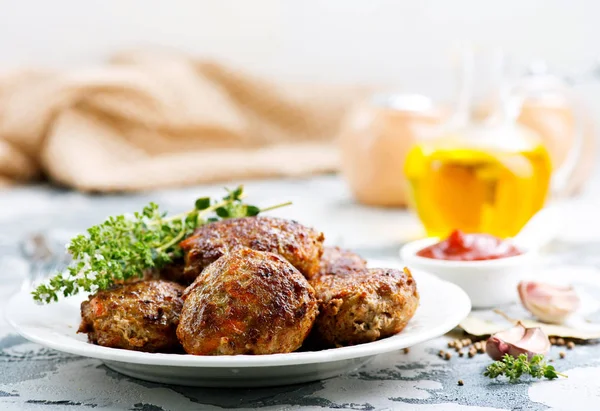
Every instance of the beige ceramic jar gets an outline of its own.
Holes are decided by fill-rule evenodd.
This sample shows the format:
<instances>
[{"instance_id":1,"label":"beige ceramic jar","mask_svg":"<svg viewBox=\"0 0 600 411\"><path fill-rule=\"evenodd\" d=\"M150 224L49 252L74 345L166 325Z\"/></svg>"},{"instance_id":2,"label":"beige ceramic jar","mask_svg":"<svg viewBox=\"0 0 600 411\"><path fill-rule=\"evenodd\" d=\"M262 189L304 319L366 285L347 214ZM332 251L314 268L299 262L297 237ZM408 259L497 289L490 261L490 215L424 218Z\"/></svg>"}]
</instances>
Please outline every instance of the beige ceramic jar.
<instances>
[{"instance_id":1,"label":"beige ceramic jar","mask_svg":"<svg viewBox=\"0 0 600 411\"><path fill-rule=\"evenodd\" d=\"M396 95L377 95L373 99L358 107L350 114L339 138L341 153L341 171L347 181L354 196L361 203L375 206L394 207L407 205L407 183L403 173L404 161L409 149L418 139L421 134L427 134L432 127L440 124L442 116L440 110L436 109L430 99L420 95L400 94Z\"/></svg>"}]
</instances>

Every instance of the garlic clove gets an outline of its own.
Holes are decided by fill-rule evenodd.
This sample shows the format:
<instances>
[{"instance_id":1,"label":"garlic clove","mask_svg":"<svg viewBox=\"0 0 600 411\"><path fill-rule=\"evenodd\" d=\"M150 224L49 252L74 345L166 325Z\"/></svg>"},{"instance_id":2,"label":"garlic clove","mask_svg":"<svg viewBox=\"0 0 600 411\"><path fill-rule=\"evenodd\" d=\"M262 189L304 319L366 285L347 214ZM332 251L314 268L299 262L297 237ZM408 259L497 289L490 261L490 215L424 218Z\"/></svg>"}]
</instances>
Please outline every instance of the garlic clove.
<instances>
[{"instance_id":1,"label":"garlic clove","mask_svg":"<svg viewBox=\"0 0 600 411\"><path fill-rule=\"evenodd\" d=\"M518 286L518 290L521 301L524 307L540 320L544 322L558 324L563 323L568 316L577 310L580 304L580 300L573 287L557 286L544 283L523 281Z\"/></svg>"},{"instance_id":2,"label":"garlic clove","mask_svg":"<svg viewBox=\"0 0 600 411\"><path fill-rule=\"evenodd\" d=\"M519 322L515 327L497 333L490 336L486 343L486 351L490 357L496 360L500 360L504 355L508 353L510 349L509 344L518 341L523 338L526 332L526 328Z\"/></svg>"},{"instance_id":3,"label":"garlic clove","mask_svg":"<svg viewBox=\"0 0 600 411\"><path fill-rule=\"evenodd\" d=\"M515 358L522 354L526 354L530 360L535 354L546 354L550 349L551 345L547 336L541 328L528 328L523 338L515 344L510 344L509 354Z\"/></svg>"},{"instance_id":4,"label":"garlic clove","mask_svg":"<svg viewBox=\"0 0 600 411\"><path fill-rule=\"evenodd\" d=\"M487 340L486 347L486 351L491 358L495 360L500 360L506 353L516 358L521 354L525 354L530 358L537 354L546 354L550 348L550 343L546 334L539 328L526 328L520 321L516 326L493 335Z\"/></svg>"}]
</instances>

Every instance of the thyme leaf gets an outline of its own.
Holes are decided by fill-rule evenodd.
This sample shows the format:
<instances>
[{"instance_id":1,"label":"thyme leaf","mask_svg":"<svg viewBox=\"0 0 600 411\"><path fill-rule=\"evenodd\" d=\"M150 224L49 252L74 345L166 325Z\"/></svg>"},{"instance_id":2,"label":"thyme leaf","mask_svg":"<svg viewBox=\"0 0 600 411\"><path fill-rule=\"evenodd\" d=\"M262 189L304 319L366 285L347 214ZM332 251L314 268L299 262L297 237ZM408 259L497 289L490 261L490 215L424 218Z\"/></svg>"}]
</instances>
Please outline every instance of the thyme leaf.
<instances>
[{"instance_id":1,"label":"thyme leaf","mask_svg":"<svg viewBox=\"0 0 600 411\"><path fill-rule=\"evenodd\" d=\"M567 378L567 375L558 372L552 365L548 365L545 361L543 355L539 354L535 355L529 360L527 354L521 354L516 358L506 353L501 361L496 361L487 367L483 375L492 378L496 378L500 376L504 376L508 378L510 383L514 383L520 380L523 375L529 375L534 378L546 378L552 380L561 376Z\"/></svg>"}]
</instances>

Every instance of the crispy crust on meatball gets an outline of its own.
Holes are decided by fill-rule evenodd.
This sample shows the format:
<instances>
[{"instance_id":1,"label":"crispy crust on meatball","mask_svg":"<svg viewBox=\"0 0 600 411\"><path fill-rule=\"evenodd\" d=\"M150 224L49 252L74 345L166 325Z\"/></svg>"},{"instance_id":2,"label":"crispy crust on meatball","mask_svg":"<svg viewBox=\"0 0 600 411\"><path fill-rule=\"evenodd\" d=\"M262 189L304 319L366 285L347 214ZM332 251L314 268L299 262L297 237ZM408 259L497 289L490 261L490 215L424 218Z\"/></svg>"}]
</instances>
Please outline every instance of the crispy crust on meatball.
<instances>
[{"instance_id":1,"label":"crispy crust on meatball","mask_svg":"<svg viewBox=\"0 0 600 411\"><path fill-rule=\"evenodd\" d=\"M311 337L311 343L320 348L344 346L370 342L393 335L401 331L413 316L418 306L419 298L415 282L409 270L405 268L404 272L393 269L378 268L365 270L347 275L324 275L311 282L320 301L319 308L320 313L315 323Z\"/></svg>"},{"instance_id":2,"label":"crispy crust on meatball","mask_svg":"<svg viewBox=\"0 0 600 411\"><path fill-rule=\"evenodd\" d=\"M367 262L359 255L351 251L338 247L325 247L320 262L320 267L317 276L326 275L341 275L350 274L354 272L361 271L367 268Z\"/></svg>"},{"instance_id":3,"label":"crispy crust on meatball","mask_svg":"<svg viewBox=\"0 0 600 411\"><path fill-rule=\"evenodd\" d=\"M78 332L87 333L89 341L102 346L149 352L167 352L180 351L181 348L176 336L176 329L179 322L179 316L183 306L182 295L185 287L175 283L159 280L149 280L119 285L111 289L97 292L81 303L81 312L82 320Z\"/></svg>"},{"instance_id":4,"label":"crispy crust on meatball","mask_svg":"<svg viewBox=\"0 0 600 411\"><path fill-rule=\"evenodd\" d=\"M207 267L199 278L188 289L177 332L179 339L188 354L203 355L271 354L292 352L299 348L310 331L318 312L318 306L313 289L299 271L283 258L272 253L252 250L245 248L231 252Z\"/></svg>"},{"instance_id":5,"label":"crispy crust on meatball","mask_svg":"<svg viewBox=\"0 0 600 411\"><path fill-rule=\"evenodd\" d=\"M319 261L323 251L324 234L293 221L277 218L260 216L224 220L202 226L190 237L180 243L185 255L186 266L181 280L188 284L192 283L204 268L222 256L232 251L242 248L248 248L259 251L265 251L277 254L286 259L304 275L309 278L315 275L319 269Z\"/></svg>"}]
</instances>

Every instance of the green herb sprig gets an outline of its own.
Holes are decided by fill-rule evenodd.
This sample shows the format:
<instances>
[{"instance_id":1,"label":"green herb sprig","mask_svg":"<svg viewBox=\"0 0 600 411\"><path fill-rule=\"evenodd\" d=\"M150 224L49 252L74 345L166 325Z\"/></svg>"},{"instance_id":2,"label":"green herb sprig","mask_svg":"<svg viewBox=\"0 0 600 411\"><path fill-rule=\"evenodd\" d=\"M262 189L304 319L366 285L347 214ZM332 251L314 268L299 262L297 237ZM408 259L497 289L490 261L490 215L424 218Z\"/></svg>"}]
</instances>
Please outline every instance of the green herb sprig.
<instances>
[{"instance_id":1,"label":"green herb sprig","mask_svg":"<svg viewBox=\"0 0 600 411\"><path fill-rule=\"evenodd\" d=\"M94 292L99 289L106 289L118 280L125 280L137 277L141 278L147 270L161 268L175 259L182 257L182 251L178 243L192 234L197 227L223 219L231 218L255 216L262 212L289 205L289 202L262 209L242 202L245 193L242 185L233 190L227 190L227 194L221 200L214 200L208 197L197 198L193 209L183 213L167 217L166 213L160 211L157 204L151 203L131 216L122 215L110 217L105 221L88 229L86 234L78 235L72 239L67 249L72 256L72 262L66 270L54 276L45 284L39 285L32 293L34 300L47 303L58 300L59 295L68 296L76 294L82 290L86 292Z\"/></svg>"},{"instance_id":2,"label":"green herb sprig","mask_svg":"<svg viewBox=\"0 0 600 411\"><path fill-rule=\"evenodd\" d=\"M527 354L521 354L516 358L506 353L501 361L496 361L487 367L484 375L490 378L496 378L503 375L507 377L511 383L518 382L523 375L529 375L534 378L546 378L552 380L561 376L567 378L567 375L559 372L551 365L547 365L542 354L535 355L529 360Z\"/></svg>"}]
</instances>

